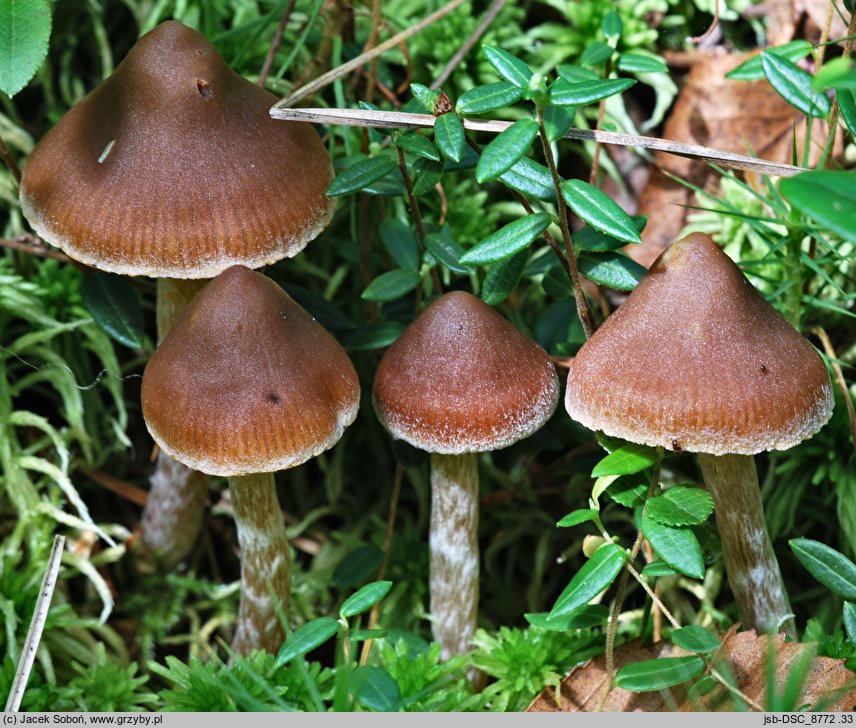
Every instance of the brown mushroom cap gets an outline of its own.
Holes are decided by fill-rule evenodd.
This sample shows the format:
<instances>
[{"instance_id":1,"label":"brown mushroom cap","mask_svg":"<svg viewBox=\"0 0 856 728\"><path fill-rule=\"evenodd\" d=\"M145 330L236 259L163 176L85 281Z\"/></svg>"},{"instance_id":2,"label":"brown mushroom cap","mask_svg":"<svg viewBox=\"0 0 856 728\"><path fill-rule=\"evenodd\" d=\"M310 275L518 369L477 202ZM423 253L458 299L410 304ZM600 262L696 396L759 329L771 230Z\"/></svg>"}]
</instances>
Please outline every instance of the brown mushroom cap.
<instances>
[{"instance_id":1,"label":"brown mushroom cap","mask_svg":"<svg viewBox=\"0 0 856 728\"><path fill-rule=\"evenodd\" d=\"M151 359L143 375L141 399L146 424L155 441L175 459L206 474L229 476L271 472L298 465L333 446L356 417L360 392L357 376L348 356L333 337L271 280L240 265L227 269L196 296Z\"/></svg>"},{"instance_id":2,"label":"brown mushroom cap","mask_svg":"<svg viewBox=\"0 0 856 728\"><path fill-rule=\"evenodd\" d=\"M333 175L327 151L311 125L271 120L268 110L277 98L234 73L205 37L175 21L167 21L140 39L112 75L75 106L48 132L30 156L22 178L21 200L24 213L38 234L72 257L100 269L123 274L179 278L211 278L236 262L256 268L295 254L320 233L332 215L332 202L324 193Z\"/></svg>"},{"instance_id":3,"label":"brown mushroom cap","mask_svg":"<svg viewBox=\"0 0 856 728\"><path fill-rule=\"evenodd\" d=\"M834 402L827 369L815 349L758 293L735 265L706 234L695 233L671 245L657 260L633 292L582 347L570 366L565 406L571 417L590 428L637 443L716 455L731 454L749 455L768 450L789 448L817 432L830 418Z\"/></svg>"},{"instance_id":4,"label":"brown mushroom cap","mask_svg":"<svg viewBox=\"0 0 856 728\"><path fill-rule=\"evenodd\" d=\"M431 304L386 352L379 365L374 383L374 403L379 419L392 435L428 452L450 454L501 449L536 431L555 410L559 390L556 372L546 352L479 299L466 292L450 292Z\"/></svg>"}]
</instances>

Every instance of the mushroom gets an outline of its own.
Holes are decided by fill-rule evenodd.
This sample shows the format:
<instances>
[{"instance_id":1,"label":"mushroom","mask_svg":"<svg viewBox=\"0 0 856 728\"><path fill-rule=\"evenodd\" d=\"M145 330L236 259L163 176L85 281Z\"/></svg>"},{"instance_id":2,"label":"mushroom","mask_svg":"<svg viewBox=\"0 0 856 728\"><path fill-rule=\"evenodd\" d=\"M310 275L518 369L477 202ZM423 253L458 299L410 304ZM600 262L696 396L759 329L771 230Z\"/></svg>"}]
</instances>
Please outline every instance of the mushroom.
<instances>
[{"instance_id":1,"label":"mushroom","mask_svg":"<svg viewBox=\"0 0 856 728\"><path fill-rule=\"evenodd\" d=\"M430 607L434 637L441 645L444 658L467 651L475 628L478 600L478 474L476 453L504 448L538 430L556 408L559 390L556 372L546 352L472 294L457 291L446 294L430 305L385 353L378 367L372 393L378 418L393 436L431 453L432 506L430 524Z\"/></svg>"},{"instance_id":2,"label":"mushroom","mask_svg":"<svg viewBox=\"0 0 856 728\"><path fill-rule=\"evenodd\" d=\"M333 446L356 417L360 392L358 378L348 357L336 340L271 280L242 266L232 266L208 284L192 301L148 363L142 380L142 409L149 432L164 451L187 466L207 474L228 477L241 551L242 596L233 648L242 655L255 648L277 651L285 638L275 609L277 600L287 613L290 595L290 563L283 519L276 497L273 472L301 464Z\"/></svg>"},{"instance_id":3,"label":"mushroom","mask_svg":"<svg viewBox=\"0 0 856 728\"><path fill-rule=\"evenodd\" d=\"M316 132L307 124L272 121L268 112L276 97L233 72L206 37L176 21L165 22L141 38L111 75L66 114L37 144L24 169L20 195L23 212L36 232L71 257L107 272L158 277L158 338L162 340L200 284L182 279L209 279L235 263L256 268L299 253L330 221L334 203L324 194L333 174L327 151ZM207 488L205 480L160 457L143 520L143 540L169 563L177 563L192 545L201 517Z\"/></svg>"},{"instance_id":4,"label":"mushroom","mask_svg":"<svg viewBox=\"0 0 856 728\"><path fill-rule=\"evenodd\" d=\"M570 417L588 427L635 443L697 453L705 483L713 499L727 576L745 628L794 631L791 608L766 526L753 455L763 451L788 449L817 432L832 417L833 397L828 372L819 354L751 285L739 269L706 234L695 233L673 244L656 261L631 295L582 347L570 366L565 404Z\"/></svg>"}]
</instances>

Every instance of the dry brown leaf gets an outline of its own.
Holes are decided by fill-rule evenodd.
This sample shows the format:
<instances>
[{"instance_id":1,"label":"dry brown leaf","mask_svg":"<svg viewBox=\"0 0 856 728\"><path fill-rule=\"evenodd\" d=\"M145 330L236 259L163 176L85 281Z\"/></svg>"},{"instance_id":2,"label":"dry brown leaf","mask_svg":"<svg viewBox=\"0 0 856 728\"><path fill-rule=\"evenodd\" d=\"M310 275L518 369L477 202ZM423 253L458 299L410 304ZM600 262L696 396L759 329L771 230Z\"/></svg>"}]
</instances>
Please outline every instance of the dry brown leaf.
<instances>
[{"instance_id":1,"label":"dry brown leaf","mask_svg":"<svg viewBox=\"0 0 856 728\"><path fill-rule=\"evenodd\" d=\"M713 656L714 664L726 663L741 693L758 704L765 705L767 657L772 647L776 655L776 683L781 690L800 655L809 645L785 642L782 633L773 638L757 635L754 630L738 633L733 626L726 634L720 647ZM657 712L673 710L688 711L729 711L735 708L722 686L700 699L687 698L685 689L678 686L668 691L635 693L619 688L611 691L603 707L605 711L636 711ZM853 673L844 668L843 661L826 657L817 657L812 660L799 701L829 711L853 711L856 707L856 683ZM553 688L545 689L528 708L528 712L593 711L607 679L604 656L599 656L571 672L561 683L561 705L557 705ZM615 650L615 669L637 661L682 654L687 654L664 643L648 646L632 641Z\"/></svg>"},{"instance_id":2,"label":"dry brown leaf","mask_svg":"<svg viewBox=\"0 0 856 728\"><path fill-rule=\"evenodd\" d=\"M806 126L805 118L785 102L766 81L729 81L724 76L748 57L739 54L702 54L692 65L687 82L680 93L663 132L664 138L719 148L738 153L752 153L759 157L781 163L790 163L794 126L796 122L798 149L802 149ZM658 153L650 179L639 201L639 214L649 216L649 222L643 234L643 244L631 246L626 251L646 268L676 237L685 223L688 210L680 205L699 205L692 192L668 177L667 172L708 190L715 190L720 176L704 163ZM826 135L826 124L815 121L812 138L821 142L812 149L812 164L818 160Z\"/></svg>"},{"instance_id":3,"label":"dry brown leaf","mask_svg":"<svg viewBox=\"0 0 856 728\"><path fill-rule=\"evenodd\" d=\"M830 4L827 0L766 0L768 1L754 8L755 12L765 16L766 22L767 41L770 46L781 45L794 39L798 26L803 25L801 36L813 44L819 42L826 23L827 14ZM847 35L847 26L838 13L833 12L829 38L834 39L841 38Z\"/></svg>"}]
</instances>

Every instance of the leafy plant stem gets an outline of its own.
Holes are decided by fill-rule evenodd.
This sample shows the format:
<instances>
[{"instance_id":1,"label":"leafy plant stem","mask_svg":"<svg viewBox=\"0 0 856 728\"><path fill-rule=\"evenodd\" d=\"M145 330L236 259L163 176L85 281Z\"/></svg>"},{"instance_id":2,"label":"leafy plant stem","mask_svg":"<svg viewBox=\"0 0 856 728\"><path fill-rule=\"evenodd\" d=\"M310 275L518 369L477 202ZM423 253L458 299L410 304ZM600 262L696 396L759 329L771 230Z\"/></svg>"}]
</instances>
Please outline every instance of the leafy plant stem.
<instances>
[{"instance_id":1,"label":"leafy plant stem","mask_svg":"<svg viewBox=\"0 0 856 728\"><path fill-rule=\"evenodd\" d=\"M820 168L826 167L831 156L832 149L836 135L840 110L837 94L833 101L832 108L830 113L828 127L828 135L822 156L818 166ZM847 36L842 55L843 58L850 58L852 54L854 39L856 39L856 12L851 12L851 16L848 27ZM831 16L833 3L830 2L830 14ZM831 17L827 21L828 25L831 21ZM821 49L825 46L821 45Z\"/></svg>"},{"instance_id":2,"label":"leafy plant stem","mask_svg":"<svg viewBox=\"0 0 856 728\"><path fill-rule=\"evenodd\" d=\"M605 648L605 658L607 679L595 709L596 713L601 711L609 694L615 677L614 658L614 647L618 621L629 576L633 568L631 563L638 555L644 541L644 535L640 528L623 571L619 579L616 596L611 610ZM651 479L643 512L647 509L647 500L653 496L658 485L663 454L663 449L659 448L659 457L653 466ZM603 528L598 517L597 522L602 531ZM608 539L608 535L604 529L604 534ZM658 601L651 591L652 596Z\"/></svg>"},{"instance_id":3,"label":"leafy plant stem","mask_svg":"<svg viewBox=\"0 0 856 728\"><path fill-rule=\"evenodd\" d=\"M592 165L590 175L590 184L596 185L599 171L599 158L602 151L602 143L596 142L592 160ZM606 99L602 99L599 103L598 110L598 114L595 128L599 130L603 122L605 110ZM608 80L611 70L611 59L606 59L603 78Z\"/></svg>"},{"instance_id":4,"label":"leafy plant stem","mask_svg":"<svg viewBox=\"0 0 856 728\"><path fill-rule=\"evenodd\" d=\"M0 157L10 170L17 183L20 184L21 176L21 171L8 149L1 136L0 139Z\"/></svg>"},{"instance_id":5,"label":"leafy plant stem","mask_svg":"<svg viewBox=\"0 0 856 728\"><path fill-rule=\"evenodd\" d=\"M295 6L297 0L290 0L279 22L258 78L258 86L264 88L277 51L281 43L283 35Z\"/></svg>"},{"instance_id":6,"label":"leafy plant stem","mask_svg":"<svg viewBox=\"0 0 856 728\"><path fill-rule=\"evenodd\" d=\"M543 231L542 236L547 242L561 263L563 268L566 272L570 281L572 281L572 275L570 265L563 251L549 231ZM530 215L534 214L534 210L523 194L506 186L515 198L527 212ZM482 149L479 144L466 136L467 143L477 154L481 154Z\"/></svg>"},{"instance_id":7,"label":"leafy plant stem","mask_svg":"<svg viewBox=\"0 0 856 728\"><path fill-rule=\"evenodd\" d=\"M382 582L385 576L390 554L393 535L404 472L404 468L399 462L396 467L390 505L390 509L384 541L383 554L383 559L378 570L376 580ZM363 645L359 662L361 666L367 664L374 640L366 640ZM376 603L371 610L367 629L374 629L377 624L380 603Z\"/></svg>"},{"instance_id":8,"label":"leafy plant stem","mask_svg":"<svg viewBox=\"0 0 856 728\"><path fill-rule=\"evenodd\" d=\"M408 202L414 221L423 251L425 248L424 242L426 237L426 233L419 206L413 189L413 185L409 175L403 150L398 145L394 145L396 150L399 167L407 194ZM431 268L431 279L435 290L438 294L442 294L442 285L436 268ZM421 291L421 286L416 288L416 307L418 311L420 305Z\"/></svg>"},{"instance_id":9,"label":"leafy plant stem","mask_svg":"<svg viewBox=\"0 0 856 728\"><path fill-rule=\"evenodd\" d=\"M382 0L372 0L371 7L371 23L369 36L366 42L365 50L369 50L377 44L381 23L381 10ZM377 56L370 61L366 82L365 99L368 102L372 102L377 84Z\"/></svg>"},{"instance_id":10,"label":"leafy plant stem","mask_svg":"<svg viewBox=\"0 0 856 728\"><path fill-rule=\"evenodd\" d=\"M786 313L788 320L795 329L799 332L801 323L802 314L803 266L801 260L802 231L794 229L790 233L787 243L784 264L784 273L789 284L786 293Z\"/></svg>"},{"instance_id":11,"label":"leafy plant stem","mask_svg":"<svg viewBox=\"0 0 856 728\"><path fill-rule=\"evenodd\" d=\"M544 124L543 109L538 109L539 132L546 161L550 170L557 196L557 203L560 225L565 246L570 275L578 313L587 339L592 336L597 327L593 313L582 289L581 283L568 222L567 208L562 195L561 184L552 150Z\"/></svg>"}]
</instances>

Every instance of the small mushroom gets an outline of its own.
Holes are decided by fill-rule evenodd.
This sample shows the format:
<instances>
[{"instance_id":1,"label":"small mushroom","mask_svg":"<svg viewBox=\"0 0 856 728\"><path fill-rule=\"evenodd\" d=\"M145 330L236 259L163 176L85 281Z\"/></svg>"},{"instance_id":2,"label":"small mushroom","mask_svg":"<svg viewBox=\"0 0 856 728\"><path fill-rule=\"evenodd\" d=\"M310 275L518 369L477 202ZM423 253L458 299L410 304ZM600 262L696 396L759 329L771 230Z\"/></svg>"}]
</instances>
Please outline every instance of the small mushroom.
<instances>
[{"instance_id":1,"label":"small mushroom","mask_svg":"<svg viewBox=\"0 0 856 728\"><path fill-rule=\"evenodd\" d=\"M233 648L242 655L258 647L275 653L285 637L276 612L276 600L287 614L290 596L290 561L283 520L276 496L273 472L297 466L333 446L356 417L360 390L357 376L347 355L333 337L271 280L242 266L233 266L209 283L192 301L149 362L143 377L141 399L146 424L154 440L175 459L204 474L228 476L241 550L242 596Z\"/></svg>"},{"instance_id":2,"label":"small mushroom","mask_svg":"<svg viewBox=\"0 0 856 728\"><path fill-rule=\"evenodd\" d=\"M819 354L752 286L739 269L705 234L695 233L675 243L660 256L630 296L581 349L570 366L565 406L571 417L589 428L637 443L697 453L704 479L713 499L728 580L735 597L743 626L761 631L794 630L791 608L766 526L753 455L763 451L788 449L817 432L832 417L833 397L828 372Z\"/></svg>"},{"instance_id":3,"label":"small mushroom","mask_svg":"<svg viewBox=\"0 0 856 728\"><path fill-rule=\"evenodd\" d=\"M555 410L559 391L557 375L547 353L480 300L466 292L450 292L431 304L385 353L377 369L373 393L377 417L393 436L431 453L432 510L430 524L430 606L434 637L441 645L444 658L467 651L475 629L478 601L478 474L476 453L506 447L538 430Z\"/></svg>"},{"instance_id":4,"label":"small mushroom","mask_svg":"<svg viewBox=\"0 0 856 728\"><path fill-rule=\"evenodd\" d=\"M167 21L139 39L113 73L73 108L41 140L29 158L21 183L21 204L26 218L41 236L73 258L108 272L159 277L157 312L159 341L167 334L186 304L202 286L198 279L209 279L234 263L257 267L298 254L326 225L333 213L333 201L324 194L333 172L324 144L310 125L273 121L268 112L276 97L233 72L206 37L176 21ZM169 566L182 560L193 544L204 512L208 481L159 455L143 520L143 542Z\"/></svg>"}]
</instances>

